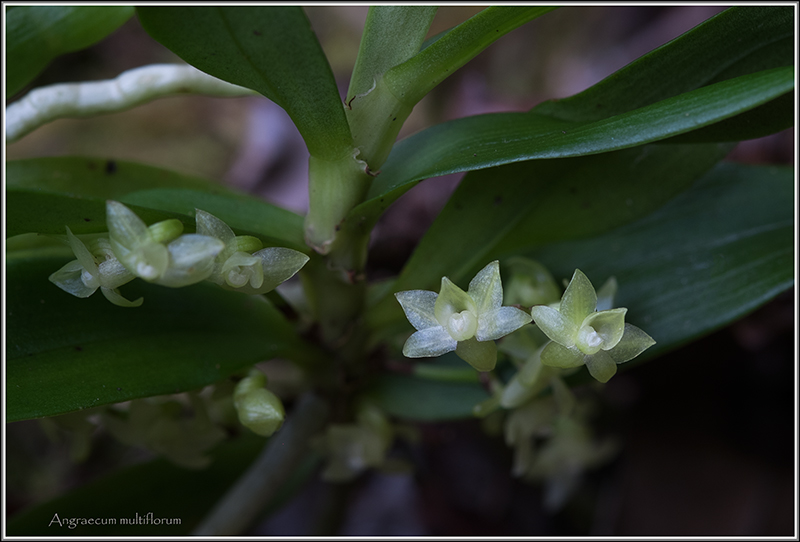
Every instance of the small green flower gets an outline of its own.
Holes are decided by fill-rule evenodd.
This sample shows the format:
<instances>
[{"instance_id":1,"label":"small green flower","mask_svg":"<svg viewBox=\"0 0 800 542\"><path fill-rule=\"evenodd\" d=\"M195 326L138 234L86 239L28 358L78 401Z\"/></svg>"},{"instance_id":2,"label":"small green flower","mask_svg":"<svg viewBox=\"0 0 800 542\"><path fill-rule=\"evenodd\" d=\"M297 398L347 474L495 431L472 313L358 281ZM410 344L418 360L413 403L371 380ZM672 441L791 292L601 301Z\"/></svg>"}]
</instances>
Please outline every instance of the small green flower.
<instances>
[{"instance_id":1,"label":"small green flower","mask_svg":"<svg viewBox=\"0 0 800 542\"><path fill-rule=\"evenodd\" d=\"M143 301L142 297L133 302L124 298L117 289L135 278L113 255L105 239L98 240L96 244L98 248L94 253L66 227L67 240L77 259L70 262L54 273L50 275L49 280L63 290L79 298L88 298L99 288L105 297L115 305L126 307L133 307L140 306Z\"/></svg>"},{"instance_id":2,"label":"small green flower","mask_svg":"<svg viewBox=\"0 0 800 542\"><path fill-rule=\"evenodd\" d=\"M654 340L638 327L625 323L624 319L627 309L620 308L597 311L598 296L589 279L577 268L563 295L558 309L541 305L532 307L531 313L536 325L553 341L546 345L541 354L542 364L563 368L578 367L585 364L594 378L605 383L616 373L616 365L629 361L654 344ZM616 285L613 281L601 297L604 306L609 305Z\"/></svg>"},{"instance_id":3,"label":"small green flower","mask_svg":"<svg viewBox=\"0 0 800 542\"><path fill-rule=\"evenodd\" d=\"M224 244L217 239L205 235L193 234L181 235L182 225L179 221L172 219L154 224L149 227L132 211L124 205L115 201L107 201L107 223L109 230L111 248L123 266L136 276L153 283L170 287L179 287L191 285L206 279L213 271L215 256L225 248Z\"/></svg>"},{"instance_id":4,"label":"small green flower","mask_svg":"<svg viewBox=\"0 0 800 542\"><path fill-rule=\"evenodd\" d=\"M261 241L251 236L236 236L232 229L224 222L211 214L198 209L196 213L197 233L212 237L221 241L224 247L215 258L212 272L207 279L227 289L248 294L262 294L270 291L296 274L309 260L308 256L298 251L281 247L262 248Z\"/></svg>"},{"instance_id":5,"label":"small green flower","mask_svg":"<svg viewBox=\"0 0 800 542\"><path fill-rule=\"evenodd\" d=\"M443 276L439 294L431 291L416 290L399 292L395 294L409 321L417 330L406 342L402 351L405 356L412 358L439 356L452 351L479 371L488 371L494 369L497 358L497 350L494 341L529 323L531 319L527 313L514 307L502 307L503 293L498 261L494 261L479 272L470 283L466 293L447 278Z\"/></svg>"}]
</instances>

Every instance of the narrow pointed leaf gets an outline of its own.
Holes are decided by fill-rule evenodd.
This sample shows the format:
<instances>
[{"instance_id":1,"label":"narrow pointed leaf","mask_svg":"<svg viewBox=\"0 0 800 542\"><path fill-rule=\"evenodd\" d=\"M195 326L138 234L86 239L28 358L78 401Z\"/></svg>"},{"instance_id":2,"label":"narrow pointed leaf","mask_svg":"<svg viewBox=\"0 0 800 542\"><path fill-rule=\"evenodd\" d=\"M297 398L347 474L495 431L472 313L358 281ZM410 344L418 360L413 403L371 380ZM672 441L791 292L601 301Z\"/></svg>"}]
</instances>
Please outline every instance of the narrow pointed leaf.
<instances>
[{"instance_id":1,"label":"narrow pointed leaf","mask_svg":"<svg viewBox=\"0 0 800 542\"><path fill-rule=\"evenodd\" d=\"M741 6L729 9L634 62L585 91L571 97L545 102L527 113L505 113L470 117L438 125L401 141L382 168L382 174L373 185L368 200L352 211L343 227L363 228L374 223L388 205L422 179L454 172L478 169L521 160L584 155L666 138L681 142L735 141L760 137L792 126L794 108L792 68L794 64L794 16L791 6ZM705 88L701 87L720 82L724 85Z\"/></svg>"},{"instance_id":2,"label":"narrow pointed leaf","mask_svg":"<svg viewBox=\"0 0 800 542\"><path fill-rule=\"evenodd\" d=\"M794 70L792 65L750 74L704 87L614 116L592 121L567 121L545 116L535 110L525 113L497 113L464 118L437 125L399 142L382 168L382 173L370 189L369 197L393 200L423 179L479 169L526 160L589 155L623 149L674 137L720 122L763 105L792 91L794 87ZM784 116L789 123L792 110L786 110Z\"/></svg>"},{"instance_id":3,"label":"narrow pointed leaf","mask_svg":"<svg viewBox=\"0 0 800 542\"><path fill-rule=\"evenodd\" d=\"M486 9L451 30L411 59L389 71L386 75L386 79L394 94L410 105L415 104L439 83L502 36L524 24L553 10L556 7L540 6L494 6Z\"/></svg>"},{"instance_id":4,"label":"narrow pointed leaf","mask_svg":"<svg viewBox=\"0 0 800 542\"><path fill-rule=\"evenodd\" d=\"M359 49L347 94L348 100L356 95L365 93L371 89L376 79L393 67L407 60L419 51L435 14L438 9L436 6L404 6L379 5L370 6L364 28ZM392 47L385 47L390 42Z\"/></svg>"}]
</instances>

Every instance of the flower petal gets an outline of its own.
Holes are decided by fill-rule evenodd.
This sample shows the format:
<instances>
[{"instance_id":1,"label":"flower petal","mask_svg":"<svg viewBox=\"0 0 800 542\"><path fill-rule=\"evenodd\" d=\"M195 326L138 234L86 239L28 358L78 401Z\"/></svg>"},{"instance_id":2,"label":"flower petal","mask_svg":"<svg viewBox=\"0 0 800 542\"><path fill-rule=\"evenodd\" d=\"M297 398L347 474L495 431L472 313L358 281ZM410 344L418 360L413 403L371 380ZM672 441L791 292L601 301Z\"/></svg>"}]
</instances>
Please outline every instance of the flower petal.
<instances>
[{"instance_id":1,"label":"flower petal","mask_svg":"<svg viewBox=\"0 0 800 542\"><path fill-rule=\"evenodd\" d=\"M458 343L452 338L442 326L437 326L418 331L411 335L403 347L403 354L407 357L411 358L428 357L436 357L452 351L456 349Z\"/></svg>"},{"instance_id":2,"label":"flower petal","mask_svg":"<svg viewBox=\"0 0 800 542\"><path fill-rule=\"evenodd\" d=\"M152 241L151 235L146 225L134 212L124 205L118 202L109 200L106 206L106 220L109 231L110 238L117 243L126 249L131 250L144 243Z\"/></svg>"},{"instance_id":3,"label":"flower petal","mask_svg":"<svg viewBox=\"0 0 800 542\"><path fill-rule=\"evenodd\" d=\"M605 384L611 377L613 377L617 370L616 364L612 358L607 352L600 350L595 354L590 356L586 356L586 365L591 375L597 380Z\"/></svg>"},{"instance_id":4,"label":"flower petal","mask_svg":"<svg viewBox=\"0 0 800 542\"><path fill-rule=\"evenodd\" d=\"M626 323L624 327L624 333L621 339L616 346L607 352L617 364L626 362L634 358L648 348L657 343L649 335L639 328L630 324Z\"/></svg>"},{"instance_id":5,"label":"flower petal","mask_svg":"<svg viewBox=\"0 0 800 542\"><path fill-rule=\"evenodd\" d=\"M467 310L471 312L477 317L477 308L472 298L460 288L446 277L443 277L439 294L435 302L434 309L435 318L439 324L446 327L452 315Z\"/></svg>"},{"instance_id":6,"label":"flower petal","mask_svg":"<svg viewBox=\"0 0 800 542\"><path fill-rule=\"evenodd\" d=\"M591 326L603 341L600 347L603 350L609 350L617 345L624 333L624 318L627 312L627 308L617 308L591 314L585 319L581 329Z\"/></svg>"},{"instance_id":7,"label":"flower petal","mask_svg":"<svg viewBox=\"0 0 800 542\"><path fill-rule=\"evenodd\" d=\"M219 239L225 244L225 248L219 253L217 260L223 262L228 259L233 253L237 251L237 245L234 232L227 224L213 215L200 209L196 209L196 233L202 235L213 237Z\"/></svg>"},{"instance_id":8,"label":"flower petal","mask_svg":"<svg viewBox=\"0 0 800 542\"><path fill-rule=\"evenodd\" d=\"M98 286L90 287L85 284L82 279L82 275L85 271L79 260L73 260L65 265L60 269L49 276L49 280L54 284L63 290L79 298L86 298L92 295L96 290Z\"/></svg>"},{"instance_id":9,"label":"flower petal","mask_svg":"<svg viewBox=\"0 0 800 542\"><path fill-rule=\"evenodd\" d=\"M118 290L108 288L104 287L101 287L101 291L104 296L112 303L119 306L126 307L136 307L141 306L143 302L143 298L141 297L134 301L130 301L126 299L120 294Z\"/></svg>"},{"instance_id":10,"label":"flower petal","mask_svg":"<svg viewBox=\"0 0 800 542\"><path fill-rule=\"evenodd\" d=\"M497 349L494 341L479 342L475 337L465 341L461 341L457 343L456 354L462 359L470 364L478 371L485 372L494 369L497 361Z\"/></svg>"},{"instance_id":11,"label":"flower petal","mask_svg":"<svg viewBox=\"0 0 800 542\"><path fill-rule=\"evenodd\" d=\"M576 336L578 329L578 325L574 324L565 317L562 312L548 306L541 305L537 305L532 307L531 311L532 317L536 324L547 337L556 342L566 347L570 347L574 345Z\"/></svg>"},{"instance_id":12,"label":"flower petal","mask_svg":"<svg viewBox=\"0 0 800 542\"><path fill-rule=\"evenodd\" d=\"M71 248L81 266L93 276L98 276L98 268L95 259L85 244L72 233L69 227L66 227L66 235Z\"/></svg>"},{"instance_id":13,"label":"flower petal","mask_svg":"<svg viewBox=\"0 0 800 542\"><path fill-rule=\"evenodd\" d=\"M616 278L612 276L597 290L597 302L596 311L605 311L613 308L614 299L617 293L618 285Z\"/></svg>"},{"instance_id":14,"label":"flower petal","mask_svg":"<svg viewBox=\"0 0 800 542\"><path fill-rule=\"evenodd\" d=\"M120 261L115 258L108 259L100 263L98 267L101 287L109 288L113 290L137 278L122 265Z\"/></svg>"},{"instance_id":15,"label":"flower petal","mask_svg":"<svg viewBox=\"0 0 800 542\"><path fill-rule=\"evenodd\" d=\"M503 297L501 278L499 270L499 261L494 261L489 264L479 271L469 284L468 290L468 294L476 304L478 315L482 314L489 311L500 308Z\"/></svg>"},{"instance_id":16,"label":"flower petal","mask_svg":"<svg viewBox=\"0 0 800 542\"><path fill-rule=\"evenodd\" d=\"M215 257L224 247L224 243L216 238L195 234L185 234L167 245L170 258L168 267L161 277L153 282L161 285L171 287L181 287L199 282L207 278L213 270Z\"/></svg>"},{"instance_id":17,"label":"flower petal","mask_svg":"<svg viewBox=\"0 0 800 542\"><path fill-rule=\"evenodd\" d=\"M395 293L395 297L400 304L407 318L414 328L420 330L440 326L439 322L436 319L434 309L438 294L432 291L418 290L412 290L410 291L403 291Z\"/></svg>"},{"instance_id":18,"label":"flower petal","mask_svg":"<svg viewBox=\"0 0 800 542\"><path fill-rule=\"evenodd\" d=\"M564 315L567 320L571 322L576 326L580 326L585 318L590 314L596 310L597 298L595 290L591 283L584 273L576 269L570 282L565 291L561 301L559 311Z\"/></svg>"},{"instance_id":19,"label":"flower petal","mask_svg":"<svg viewBox=\"0 0 800 542\"><path fill-rule=\"evenodd\" d=\"M500 307L485 313L480 313L477 331L475 336L480 341L496 340L509 334L523 326L530 323L532 318L528 313L514 307Z\"/></svg>"},{"instance_id":20,"label":"flower petal","mask_svg":"<svg viewBox=\"0 0 800 542\"><path fill-rule=\"evenodd\" d=\"M550 342L544 348L541 354L541 360L543 364L560 368L567 368L578 367L584 364L585 355L574 346L570 347L563 346L556 342Z\"/></svg>"},{"instance_id":21,"label":"flower petal","mask_svg":"<svg viewBox=\"0 0 800 542\"><path fill-rule=\"evenodd\" d=\"M264 275L264 281L262 285L258 290L258 293L265 293L272 290L282 283L294 276L310 260L306 254L292 249L281 247L270 247L258 251L253 254L261 259Z\"/></svg>"},{"instance_id":22,"label":"flower petal","mask_svg":"<svg viewBox=\"0 0 800 542\"><path fill-rule=\"evenodd\" d=\"M244 252L236 251L223 264L220 271L225 280L226 284L234 288L240 288L247 285L253 288L260 288L263 283L263 268L260 258Z\"/></svg>"}]
</instances>

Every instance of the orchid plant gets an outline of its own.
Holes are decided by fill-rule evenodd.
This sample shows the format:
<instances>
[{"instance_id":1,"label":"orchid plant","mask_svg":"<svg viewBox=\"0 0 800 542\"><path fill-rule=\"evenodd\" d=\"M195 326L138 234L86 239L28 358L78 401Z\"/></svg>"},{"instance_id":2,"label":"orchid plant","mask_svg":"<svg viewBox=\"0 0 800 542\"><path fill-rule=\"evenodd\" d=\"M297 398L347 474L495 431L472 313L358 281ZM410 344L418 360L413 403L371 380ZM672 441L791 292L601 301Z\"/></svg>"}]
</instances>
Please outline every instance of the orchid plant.
<instances>
[{"instance_id":1,"label":"orchid plant","mask_svg":"<svg viewBox=\"0 0 800 542\"><path fill-rule=\"evenodd\" d=\"M618 443L594 438L591 422L597 408L587 393L624 371L734 321L793 286L793 169L781 166L750 166L723 161L737 143L791 128L794 116L794 19L792 6L746 6L729 8L572 97L555 96L527 111L482 114L449 120L398 138L416 105L447 78L508 33L533 33L550 22L555 6L491 6L441 33L430 33L436 6L370 6L348 88L340 95L329 60L302 6L6 6L6 138L8 149L58 118L111 114L162 97L188 92L241 100L269 99L287 112L307 147L309 209L304 216L210 180L118 158L40 155L6 161L6 423L39 419L48 431L69 430L76 460L91 454L92 441L107 436L165 459L119 469L112 484L91 482L58 499L39 502L9 520L8 535L52 536L46 522L68 502L92 502L95 515L128 516L138 487L161 483L146 499L163 514L191 510L179 527L126 530L125 526L78 525L71 535L240 535L318 474L330 484L351 484L373 469L413 468L414 423L476 418L498 422L514 455L511 474L546 486L549 509L561 507L579 486L581 473L612 458ZM100 42L129 20L184 62L138 67L110 80L36 86L37 77L54 58ZM370 266L376 223L413 186L453 173L466 175L404 265L379 279Z\"/></svg>"}]
</instances>

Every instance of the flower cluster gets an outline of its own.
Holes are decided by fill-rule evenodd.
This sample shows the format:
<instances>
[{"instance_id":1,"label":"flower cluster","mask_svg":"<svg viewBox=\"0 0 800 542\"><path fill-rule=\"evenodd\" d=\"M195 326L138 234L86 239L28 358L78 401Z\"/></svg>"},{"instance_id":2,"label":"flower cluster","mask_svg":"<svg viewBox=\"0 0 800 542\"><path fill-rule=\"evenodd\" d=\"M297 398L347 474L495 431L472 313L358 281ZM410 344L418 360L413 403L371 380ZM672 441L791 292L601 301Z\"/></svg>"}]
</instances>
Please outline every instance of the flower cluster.
<instances>
[{"instance_id":1,"label":"flower cluster","mask_svg":"<svg viewBox=\"0 0 800 542\"><path fill-rule=\"evenodd\" d=\"M531 397L533 392L520 389L523 381L528 389L537 381L545 381L539 376L551 374L542 367L570 369L586 365L591 375L604 384L616 373L616 366L632 359L654 344L654 340L639 328L625 322L626 308L611 308L617 282L612 278L597 292L584 274L577 268L560 301L555 281L543 266L530 260L518 259L512 263L513 275L508 297L514 302L532 306L530 315L514 306L502 306L503 294L498 261L492 262L476 275L466 293L444 276L439 293L421 290L403 291L395 294L409 321L417 331L410 336L403 347L403 354L411 358L439 356L452 351L480 371L490 371L496 366L497 350L494 341L514 332L532 321L536 324L536 331L521 330L516 336L527 338L525 366L511 382L515 394Z\"/></svg>"},{"instance_id":2,"label":"flower cluster","mask_svg":"<svg viewBox=\"0 0 800 542\"><path fill-rule=\"evenodd\" d=\"M108 201L106 207L108 235L92 240L88 245L66 228L68 242L77 259L70 262L50 276L49 280L65 291L80 298L90 297L98 288L108 300L119 306L132 307L141 305L144 300L129 301L120 294L119 287L137 278L159 285L177 288L208 280L228 289L248 294L262 294L270 291L282 282L292 277L308 260L308 256L295 250L277 247L263 248L260 240L250 236L237 236L223 221L204 211L196 210L197 233L183 235L183 224L174 218L147 226L131 209L116 201Z\"/></svg>"}]
</instances>

